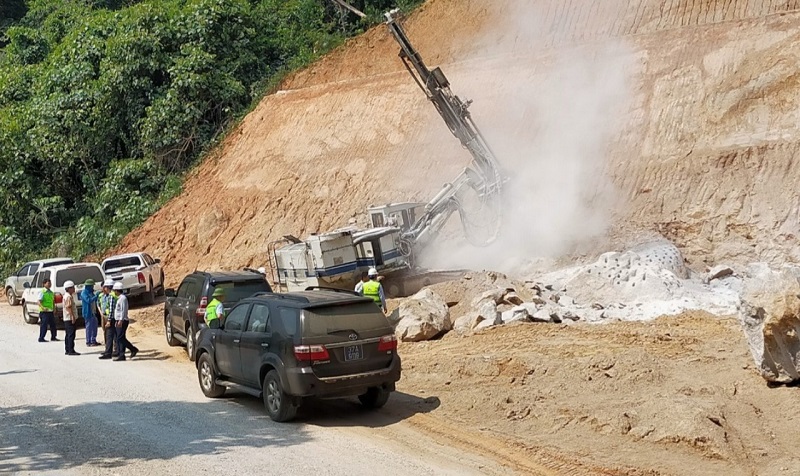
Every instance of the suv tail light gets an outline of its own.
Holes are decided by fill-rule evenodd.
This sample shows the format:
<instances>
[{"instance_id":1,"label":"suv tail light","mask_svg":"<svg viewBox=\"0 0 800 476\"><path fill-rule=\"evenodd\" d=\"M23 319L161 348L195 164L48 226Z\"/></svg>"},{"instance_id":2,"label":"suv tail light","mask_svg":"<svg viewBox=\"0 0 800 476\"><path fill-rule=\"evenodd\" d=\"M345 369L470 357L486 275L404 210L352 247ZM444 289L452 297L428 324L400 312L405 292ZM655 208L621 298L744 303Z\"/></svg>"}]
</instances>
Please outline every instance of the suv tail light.
<instances>
[{"instance_id":1,"label":"suv tail light","mask_svg":"<svg viewBox=\"0 0 800 476\"><path fill-rule=\"evenodd\" d=\"M138 280L139 284L144 284L145 282L145 277L143 273L139 272L137 275Z\"/></svg>"},{"instance_id":2,"label":"suv tail light","mask_svg":"<svg viewBox=\"0 0 800 476\"><path fill-rule=\"evenodd\" d=\"M397 349L397 339L395 334L388 335L382 336L379 342L378 347L378 351L389 351Z\"/></svg>"},{"instance_id":3,"label":"suv tail light","mask_svg":"<svg viewBox=\"0 0 800 476\"><path fill-rule=\"evenodd\" d=\"M61 304L63 301L63 295L60 293L54 293L54 302L57 304Z\"/></svg>"},{"instance_id":4,"label":"suv tail light","mask_svg":"<svg viewBox=\"0 0 800 476\"><path fill-rule=\"evenodd\" d=\"M305 362L309 362L321 360L329 360L329 354L324 345L300 345L298 346L294 346L294 354L298 361Z\"/></svg>"},{"instance_id":5,"label":"suv tail light","mask_svg":"<svg viewBox=\"0 0 800 476\"><path fill-rule=\"evenodd\" d=\"M205 296L203 296L200 301L199 305L196 311L196 316L200 317L204 317L205 315L206 308L208 304L208 298Z\"/></svg>"}]
</instances>

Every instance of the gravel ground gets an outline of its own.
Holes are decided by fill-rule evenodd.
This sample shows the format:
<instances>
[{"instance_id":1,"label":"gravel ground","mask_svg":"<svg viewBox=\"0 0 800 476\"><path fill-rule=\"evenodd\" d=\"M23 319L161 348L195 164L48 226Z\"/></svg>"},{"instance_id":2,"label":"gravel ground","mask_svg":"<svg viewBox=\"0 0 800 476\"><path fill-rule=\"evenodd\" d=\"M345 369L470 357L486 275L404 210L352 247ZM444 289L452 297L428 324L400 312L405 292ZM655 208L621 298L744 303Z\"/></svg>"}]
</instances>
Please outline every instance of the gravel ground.
<instances>
[{"instance_id":1,"label":"gravel ground","mask_svg":"<svg viewBox=\"0 0 800 476\"><path fill-rule=\"evenodd\" d=\"M391 437L408 431L401 421L424 408L423 399L398 393L382 412L366 414L352 402L319 402L302 411L298 423L277 424L268 419L259 400L239 394L213 401L204 397L198 387L194 366L184 360L173 356L159 336L141 334L134 340L142 350L137 358L124 362L98 361L99 350L83 346L83 331L79 330L76 347L81 356L65 357L63 342L36 343L38 327L24 324L19 317L19 308L0 307L0 318L4 328L0 341L0 473L41 474L115 474L134 470L138 475L187 474L322 474L373 475L378 461L381 473L399 475L504 473L503 468L457 452L424 437L404 438L409 444L400 444Z\"/></svg>"}]
</instances>

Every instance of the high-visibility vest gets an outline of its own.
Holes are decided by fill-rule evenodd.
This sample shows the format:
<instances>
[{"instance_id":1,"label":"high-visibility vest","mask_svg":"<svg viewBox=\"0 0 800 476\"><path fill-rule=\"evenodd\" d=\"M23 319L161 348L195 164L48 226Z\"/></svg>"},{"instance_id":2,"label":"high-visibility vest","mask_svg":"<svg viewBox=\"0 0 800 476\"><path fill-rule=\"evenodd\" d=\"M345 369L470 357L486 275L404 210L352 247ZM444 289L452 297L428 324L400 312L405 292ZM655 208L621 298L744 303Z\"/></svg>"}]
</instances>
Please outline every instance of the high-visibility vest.
<instances>
[{"instance_id":1,"label":"high-visibility vest","mask_svg":"<svg viewBox=\"0 0 800 476\"><path fill-rule=\"evenodd\" d=\"M108 319L114 319L115 317L114 315L117 299L113 294L114 293L109 293L106 298L105 303L103 307L103 311Z\"/></svg>"},{"instance_id":2,"label":"high-visibility vest","mask_svg":"<svg viewBox=\"0 0 800 476\"><path fill-rule=\"evenodd\" d=\"M217 306L222 303L215 298L207 305L205 313L205 318L206 324L210 324L211 320L219 319L220 316L217 315Z\"/></svg>"},{"instance_id":3,"label":"high-visibility vest","mask_svg":"<svg viewBox=\"0 0 800 476\"><path fill-rule=\"evenodd\" d=\"M42 296L41 303L39 306L39 312L53 312L55 309L55 298L53 290L44 289L42 292Z\"/></svg>"},{"instance_id":4,"label":"high-visibility vest","mask_svg":"<svg viewBox=\"0 0 800 476\"><path fill-rule=\"evenodd\" d=\"M378 305L382 304L379 291L381 286L379 282L371 280L363 284L362 292L365 297L372 298Z\"/></svg>"}]
</instances>

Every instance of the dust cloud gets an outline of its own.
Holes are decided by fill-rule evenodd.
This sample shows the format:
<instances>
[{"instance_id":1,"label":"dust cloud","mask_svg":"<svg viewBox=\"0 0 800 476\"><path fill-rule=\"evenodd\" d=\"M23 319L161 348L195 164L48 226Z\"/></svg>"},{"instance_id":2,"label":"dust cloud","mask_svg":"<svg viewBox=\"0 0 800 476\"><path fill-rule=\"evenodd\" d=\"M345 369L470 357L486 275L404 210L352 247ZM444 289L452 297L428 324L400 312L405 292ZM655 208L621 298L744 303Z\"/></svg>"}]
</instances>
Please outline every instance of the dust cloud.
<instances>
[{"instance_id":1,"label":"dust cloud","mask_svg":"<svg viewBox=\"0 0 800 476\"><path fill-rule=\"evenodd\" d=\"M482 57L513 55L516 64L531 71L526 80L505 86L498 104L492 107L497 117L480 117L473 110L474 118L492 147L508 178L503 197L501 234L492 245L482 248L463 243L457 246L452 243L429 249L422 257L421 264L431 267L490 269L517 274L524 263L544 258L555 258L576 251L602 237L610 226L611 211L617 200L610 178L606 174L607 151L621 124L620 118L626 110L631 95L629 81L634 64L632 49L620 40L605 40L588 43L572 42L554 49L546 42L567 34L558 30L574 20L565 15L554 25L552 20L545 26L543 9L527 2L514 2L518 4L503 12L501 21L492 23L493 27L503 31L488 31L487 36L503 40L476 53ZM615 0L604 5L608 9L622 3ZM569 11L578 12L583 10L574 6Z\"/></svg>"}]
</instances>

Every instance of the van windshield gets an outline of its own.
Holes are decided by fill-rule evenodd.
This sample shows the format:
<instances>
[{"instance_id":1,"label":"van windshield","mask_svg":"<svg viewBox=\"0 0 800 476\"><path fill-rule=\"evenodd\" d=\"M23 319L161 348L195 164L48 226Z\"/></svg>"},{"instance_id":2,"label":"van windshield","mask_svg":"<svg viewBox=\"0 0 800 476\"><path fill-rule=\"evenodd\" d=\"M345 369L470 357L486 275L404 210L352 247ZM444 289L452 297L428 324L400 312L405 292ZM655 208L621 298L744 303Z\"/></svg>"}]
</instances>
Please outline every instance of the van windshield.
<instances>
[{"instance_id":1,"label":"van windshield","mask_svg":"<svg viewBox=\"0 0 800 476\"><path fill-rule=\"evenodd\" d=\"M87 267L70 268L59 270L56 274L56 278L55 287L62 287L67 280L73 281L76 284L83 284L87 279L91 279L98 283L103 281L103 275L99 267L95 266L85 266Z\"/></svg>"},{"instance_id":2,"label":"van windshield","mask_svg":"<svg viewBox=\"0 0 800 476\"><path fill-rule=\"evenodd\" d=\"M304 335L311 337L325 336L331 333L344 330L353 330L360 333L366 331L385 328L389 325L386 318L374 303L355 303L353 304L325 307L314 307L303 311L305 317L303 321L304 329Z\"/></svg>"}]
</instances>

